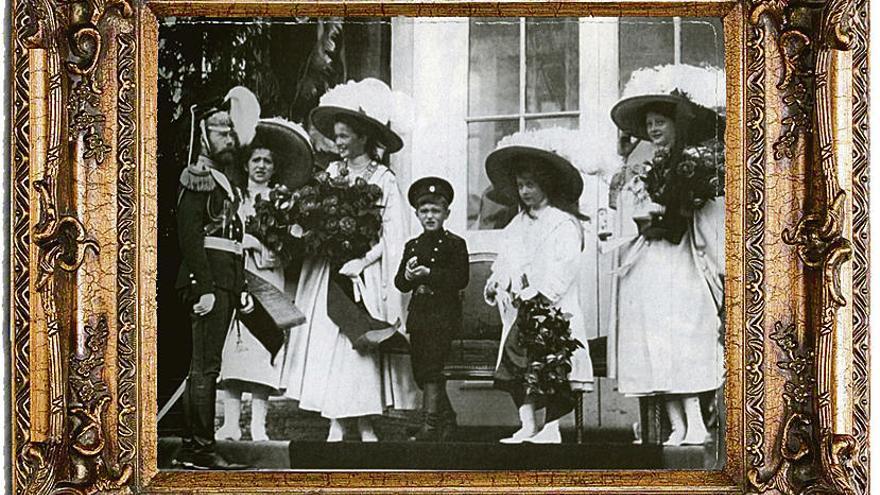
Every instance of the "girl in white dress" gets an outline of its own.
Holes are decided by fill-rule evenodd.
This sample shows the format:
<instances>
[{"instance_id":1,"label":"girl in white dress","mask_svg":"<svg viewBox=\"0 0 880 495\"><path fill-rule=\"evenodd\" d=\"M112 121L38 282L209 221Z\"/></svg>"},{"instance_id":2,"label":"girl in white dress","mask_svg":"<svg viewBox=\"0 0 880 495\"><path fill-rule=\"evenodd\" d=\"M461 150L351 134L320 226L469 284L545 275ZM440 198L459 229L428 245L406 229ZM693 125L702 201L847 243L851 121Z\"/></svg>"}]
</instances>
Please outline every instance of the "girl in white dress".
<instances>
[{"instance_id":1,"label":"girl in white dress","mask_svg":"<svg viewBox=\"0 0 880 495\"><path fill-rule=\"evenodd\" d=\"M296 298L297 304L304 311L309 322L307 331L296 333L291 349L291 365L287 380L286 396L298 400L301 409L319 412L331 421L327 441L342 441L348 423L356 423L358 439L367 442L378 441L370 417L382 414L386 408L411 409L416 408L418 397L408 354L382 354L377 346L355 346L354 342L372 342L376 344L402 337L402 295L395 287L393 281L405 241L404 209L396 178L389 168L380 162L379 146L388 154L404 146L399 136L386 125L367 115L357 106L353 109L324 104L322 97L322 104L312 112L312 123L326 136L333 138L342 161L330 164L327 170L331 177L345 177L352 181L360 178L383 189L381 239L362 258L351 260L333 273L326 259L308 258L304 263ZM370 327L341 329L328 312L328 291L333 283L352 296L371 321ZM329 91L325 97L334 97Z\"/></svg>"},{"instance_id":2,"label":"girl in white dress","mask_svg":"<svg viewBox=\"0 0 880 495\"><path fill-rule=\"evenodd\" d=\"M269 396L281 394L285 354L283 349L274 357L253 335L243 323L233 319L223 349L219 386L223 390L224 422L214 435L217 439L240 440L242 433L239 425L242 393L249 392L252 398L250 433L252 441L269 440L266 430L266 418ZM255 137L250 146L250 153L244 168L246 179L237 177L237 182L246 182L247 186L238 212L245 221L254 214L254 204L257 197L267 198L272 185L280 183L292 188L298 187L310 176L312 168L312 152L306 131L297 125L280 119L263 119L257 125ZM250 234L245 234L242 244L245 251L245 269L281 290L285 288L285 272L279 256Z\"/></svg>"},{"instance_id":3,"label":"girl in white dress","mask_svg":"<svg viewBox=\"0 0 880 495\"><path fill-rule=\"evenodd\" d=\"M621 220L638 227L639 236L620 251L620 265L617 271L616 296L611 333L616 336L615 355L619 392L634 397L655 395L664 397L672 431L665 445L703 444L708 436L698 394L719 389L724 379L720 313L723 299L723 198L712 200L696 211L681 207L664 207L652 202L638 173L626 180L618 198L617 213L630 216ZM669 149L673 161L685 148L716 137L721 121L714 111L696 104L680 94L657 94L625 98L612 109L612 118L622 131L640 138L658 148Z\"/></svg>"},{"instance_id":4,"label":"girl in white dress","mask_svg":"<svg viewBox=\"0 0 880 495\"><path fill-rule=\"evenodd\" d=\"M574 404L572 395L546 398L526 395L511 354L525 355L521 348L517 349L515 322L518 313L513 301L540 298L571 316L570 322L571 336L583 345L572 356L568 379L571 390L592 390L593 372L588 349L586 330L577 281L578 270L571 268L577 265L585 243L580 220L586 218L578 212L576 205L583 189L583 179L571 163L556 153L530 146L515 145L500 147L487 157L487 172L494 187L518 203L521 210L503 230L500 250L485 288L487 303L499 306L504 324L496 369L496 386L510 392L519 409L521 428L501 443L560 443L559 419L570 412ZM540 424L537 411L546 408L544 424Z\"/></svg>"}]
</instances>

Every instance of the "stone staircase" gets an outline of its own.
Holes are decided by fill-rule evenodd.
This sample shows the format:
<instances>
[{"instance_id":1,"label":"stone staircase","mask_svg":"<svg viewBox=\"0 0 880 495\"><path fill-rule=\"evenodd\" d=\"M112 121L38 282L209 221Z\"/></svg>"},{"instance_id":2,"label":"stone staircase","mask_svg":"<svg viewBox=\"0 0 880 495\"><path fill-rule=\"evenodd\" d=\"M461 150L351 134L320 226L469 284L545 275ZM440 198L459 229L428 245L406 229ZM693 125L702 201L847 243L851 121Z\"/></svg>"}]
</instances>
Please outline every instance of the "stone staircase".
<instances>
[{"instance_id":1,"label":"stone staircase","mask_svg":"<svg viewBox=\"0 0 880 495\"><path fill-rule=\"evenodd\" d=\"M515 429L508 426L468 426L458 428L450 443L440 444L416 444L406 441L407 429L418 424L418 412L394 412L375 419L374 426L380 442L371 445L358 442L324 443L330 422L316 413L299 410L293 400L277 398L270 399L267 421L268 442L249 442L250 402L245 394L241 418L242 440L237 442L218 441L218 451L230 460L265 470L302 469L310 470L331 469L544 469L555 466L559 469L719 469L723 461L718 459L718 446L665 448L655 445L632 445L632 431L608 429L586 431L584 444L576 445L573 429L563 429L563 445L537 445L508 446L499 444L498 439L508 436ZM165 436L159 438L158 461L160 469L168 469L181 441L177 436ZM218 402L218 416L223 413L222 404ZM217 428L222 422L222 417L217 417Z\"/></svg>"}]
</instances>

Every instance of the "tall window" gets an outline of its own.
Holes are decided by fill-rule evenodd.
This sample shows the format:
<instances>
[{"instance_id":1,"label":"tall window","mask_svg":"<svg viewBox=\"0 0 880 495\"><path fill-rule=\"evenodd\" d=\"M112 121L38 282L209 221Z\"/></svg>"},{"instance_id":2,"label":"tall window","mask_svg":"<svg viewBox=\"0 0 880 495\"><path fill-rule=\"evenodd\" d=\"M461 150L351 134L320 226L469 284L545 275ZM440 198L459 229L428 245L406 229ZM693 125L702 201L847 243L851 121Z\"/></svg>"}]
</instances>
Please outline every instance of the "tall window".
<instances>
[{"instance_id":1,"label":"tall window","mask_svg":"<svg viewBox=\"0 0 880 495\"><path fill-rule=\"evenodd\" d=\"M724 61L723 30L721 18L690 18L622 17L619 21L619 45L620 89L624 87L633 71L641 68L676 63L680 63L700 66L709 65L722 68Z\"/></svg>"},{"instance_id":2,"label":"tall window","mask_svg":"<svg viewBox=\"0 0 880 495\"><path fill-rule=\"evenodd\" d=\"M485 158L503 137L521 130L554 127L577 128L579 116L578 20L574 18L471 18L469 33L468 132L468 228L474 230L497 229L506 225L514 211L496 202L484 169Z\"/></svg>"}]
</instances>

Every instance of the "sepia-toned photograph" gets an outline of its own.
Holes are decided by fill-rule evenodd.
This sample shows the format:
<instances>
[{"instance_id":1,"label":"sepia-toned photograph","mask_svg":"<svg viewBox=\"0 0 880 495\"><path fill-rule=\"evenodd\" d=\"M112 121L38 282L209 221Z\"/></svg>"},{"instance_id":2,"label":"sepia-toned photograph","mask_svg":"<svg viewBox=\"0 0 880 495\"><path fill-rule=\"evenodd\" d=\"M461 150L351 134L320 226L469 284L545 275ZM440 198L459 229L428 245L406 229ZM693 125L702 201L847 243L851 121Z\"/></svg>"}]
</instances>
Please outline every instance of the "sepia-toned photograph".
<instances>
[{"instance_id":1,"label":"sepia-toned photograph","mask_svg":"<svg viewBox=\"0 0 880 495\"><path fill-rule=\"evenodd\" d=\"M698 17L472 18L256 18L228 19L164 17L158 28L157 143L158 208L157 353L158 465L163 470L544 470L635 469L721 470L725 461L725 49L721 18Z\"/></svg>"}]
</instances>

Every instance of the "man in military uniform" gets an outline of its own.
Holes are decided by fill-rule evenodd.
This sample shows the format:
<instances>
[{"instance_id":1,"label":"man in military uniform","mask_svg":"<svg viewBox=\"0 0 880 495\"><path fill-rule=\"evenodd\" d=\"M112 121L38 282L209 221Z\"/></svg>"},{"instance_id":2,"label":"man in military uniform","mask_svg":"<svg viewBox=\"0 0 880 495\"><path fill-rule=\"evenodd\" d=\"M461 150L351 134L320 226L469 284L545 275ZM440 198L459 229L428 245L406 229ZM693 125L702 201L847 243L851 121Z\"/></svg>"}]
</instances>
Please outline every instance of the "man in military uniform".
<instances>
[{"instance_id":1,"label":"man in military uniform","mask_svg":"<svg viewBox=\"0 0 880 495\"><path fill-rule=\"evenodd\" d=\"M443 228L454 193L452 186L446 181L437 177L427 177L417 181L410 187L408 198L423 228L421 235L407 242L395 280L396 287L402 292L412 292L406 328L410 336L413 370L415 381L423 391L425 419L422 428L410 439L416 441L444 441L455 424L455 414L446 392L443 368L450 352L452 338L461 330L462 309L460 293L467 285L469 277L468 251L465 240Z\"/></svg>"},{"instance_id":2,"label":"man in military uniform","mask_svg":"<svg viewBox=\"0 0 880 495\"><path fill-rule=\"evenodd\" d=\"M182 258L176 286L186 306L191 308L192 352L189 373L183 398L186 418L183 445L175 461L178 466L193 469L241 469L247 466L231 464L215 452L214 427L217 379L220 371L222 349L234 310L247 311L250 301L244 290L244 266L241 244L244 224L238 214L240 195L222 171L233 164L238 141L227 99L224 103L192 108L193 137L198 136L198 146L190 151L190 163L180 176L177 217L177 225Z\"/></svg>"}]
</instances>

